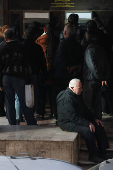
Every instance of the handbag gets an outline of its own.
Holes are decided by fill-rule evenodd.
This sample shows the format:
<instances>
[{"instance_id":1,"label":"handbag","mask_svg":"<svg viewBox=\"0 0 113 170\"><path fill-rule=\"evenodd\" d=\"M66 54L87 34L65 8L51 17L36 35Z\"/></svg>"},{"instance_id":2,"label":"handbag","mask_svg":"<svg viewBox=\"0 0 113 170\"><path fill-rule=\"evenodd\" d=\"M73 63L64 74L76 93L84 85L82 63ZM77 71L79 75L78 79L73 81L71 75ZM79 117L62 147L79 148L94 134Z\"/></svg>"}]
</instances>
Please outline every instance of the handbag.
<instances>
[{"instance_id":1,"label":"handbag","mask_svg":"<svg viewBox=\"0 0 113 170\"><path fill-rule=\"evenodd\" d=\"M34 105L34 86L30 84L31 85L25 85L25 102L27 107L32 108Z\"/></svg>"}]
</instances>

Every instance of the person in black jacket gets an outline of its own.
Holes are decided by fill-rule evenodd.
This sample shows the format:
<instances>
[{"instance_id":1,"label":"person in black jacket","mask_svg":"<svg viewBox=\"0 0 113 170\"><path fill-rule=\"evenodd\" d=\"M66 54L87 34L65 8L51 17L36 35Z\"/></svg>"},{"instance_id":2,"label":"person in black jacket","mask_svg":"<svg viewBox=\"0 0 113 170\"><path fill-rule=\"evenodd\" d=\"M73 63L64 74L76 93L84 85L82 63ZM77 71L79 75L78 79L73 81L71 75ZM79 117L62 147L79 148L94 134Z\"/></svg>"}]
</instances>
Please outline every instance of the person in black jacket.
<instances>
[{"instance_id":1,"label":"person in black jacket","mask_svg":"<svg viewBox=\"0 0 113 170\"><path fill-rule=\"evenodd\" d=\"M89 151L89 160L97 163L102 162L102 160L107 158L106 151L107 148L109 148L109 144L107 138L104 128L104 124L100 121L101 120L95 119L95 115L92 114L94 113L89 113L89 110L87 110L86 106L85 106L81 96L82 88L82 84L80 80L78 79L72 79L69 83L69 87L67 87L67 89L62 91L58 94L56 102L57 102L57 108L58 120L57 118L58 124L62 130L72 132L77 132L83 135L85 139L87 147ZM96 141L97 140L98 149L97 150Z\"/></svg>"},{"instance_id":2,"label":"person in black jacket","mask_svg":"<svg viewBox=\"0 0 113 170\"><path fill-rule=\"evenodd\" d=\"M41 93L40 90L39 86L40 82L43 83L45 83L47 77L47 73L46 60L44 56L44 53L41 46L40 45L35 43L37 37L36 36L36 29L32 28L34 27L30 27L26 29L24 33L24 39L22 43L22 44L24 48L24 54L28 59L30 62L33 72L33 77L34 93L34 98L35 106L34 111L37 113L39 113L39 108L41 104L40 103L40 99L39 97ZM43 96L43 92L42 90L42 94ZM42 116L44 116L43 114Z\"/></svg>"},{"instance_id":3,"label":"person in black jacket","mask_svg":"<svg viewBox=\"0 0 113 170\"><path fill-rule=\"evenodd\" d=\"M0 91L0 116L5 116L6 114L4 106L5 100L5 96L4 91ZM4 36L3 38L3 33L5 30L6 29L10 27L8 25L4 25L4 26L0 28L0 47L5 43Z\"/></svg>"},{"instance_id":4,"label":"person in black jacket","mask_svg":"<svg viewBox=\"0 0 113 170\"><path fill-rule=\"evenodd\" d=\"M16 119L15 100L15 92L18 95L21 107L25 117L26 121L28 125L36 125L37 123L34 117L34 114L33 109L27 107L25 101L25 84L30 84L32 83L31 78L32 80L32 70L30 64L27 59L26 56L23 55L23 49L21 44L17 41L15 41L14 36L13 30L9 28L4 31L4 38L6 42L0 48L0 89L1 91L4 90L6 98L7 117L10 125L16 125Z\"/></svg>"},{"instance_id":5,"label":"person in black jacket","mask_svg":"<svg viewBox=\"0 0 113 170\"><path fill-rule=\"evenodd\" d=\"M83 88L83 97L86 104L90 111L94 113L96 117L101 119L102 118L101 109L101 86L105 86L107 85L107 81L109 77L110 71L108 58L104 49L100 46L98 38L98 34L95 32L91 32L87 34L87 38L89 39L89 43L85 51L84 61L83 72L83 77L84 81Z\"/></svg>"}]
</instances>

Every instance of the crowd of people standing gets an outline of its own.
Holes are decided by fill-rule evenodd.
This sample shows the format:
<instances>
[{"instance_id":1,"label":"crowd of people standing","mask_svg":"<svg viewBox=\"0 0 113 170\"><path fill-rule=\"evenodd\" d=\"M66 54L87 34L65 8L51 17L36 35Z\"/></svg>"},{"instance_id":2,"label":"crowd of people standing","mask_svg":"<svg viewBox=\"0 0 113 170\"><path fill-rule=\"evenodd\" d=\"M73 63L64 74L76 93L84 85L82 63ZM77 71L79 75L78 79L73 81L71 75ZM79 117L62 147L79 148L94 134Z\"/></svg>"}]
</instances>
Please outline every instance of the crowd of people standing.
<instances>
[{"instance_id":1,"label":"crowd of people standing","mask_svg":"<svg viewBox=\"0 0 113 170\"><path fill-rule=\"evenodd\" d=\"M34 113L40 114L44 120L46 101L46 93L49 99L51 110L51 117L55 116L57 121L57 113L56 98L59 92L63 90L67 87L70 80L74 78L80 79L83 84L83 96L85 103L90 110L96 114L93 115L98 115L98 118L102 119L102 112L106 112L105 104L108 103L108 107L111 114L113 113L112 102L112 75L111 77L112 70L110 67L112 59L112 42L111 38L108 33L97 27L99 24L95 18L87 22L86 27L86 31L83 37L82 34L82 30L78 23L80 17L76 14L71 14L68 19L68 23L64 27L64 29L59 36L59 45L54 48L55 41L52 32L50 25L48 24L44 26L44 30L40 29L40 23L36 22L30 23L28 27L25 31L23 36L21 37L19 33L15 33L15 29L8 26L9 25L1 27L0 42L1 40L0 49L0 73L1 81L0 79L1 88L0 95L1 103L0 112L1 116L5 115L4 104L5 96L6 98L6 105L7 117L10 125L19 124L21 120L21 116L20 112L24 114L27 124L36 124L36 120L34 120ZM33 108L26 108L25 103L25 94L24 89L25 84L33 84L34 86L35 103ZM28 115L32 115L32 119L27 117ZM20 90L20 81L23 89Z\"/></svg>"},{"instance_id":2,"label":"crowd of people standing","mask_svg":"<svg viewBox=\"0 0 113 170\"><path fill-rule=\"evenodd\" d=\"M48 95L51 111L50 118L55 117L56 119L56 124L63 130L76 132L80 133L84 136L89 153L89 160L98 163L107 158L106 151L109 145L102 121L102 112L106 112L105 104L108 103L108 108L110 113L113 114L112 98L113 94L112 85L113 85L112 74L112 62L113 54L112 52L113 40L109 33L100 27L99 22L96 18L89 20L86 24L86 31L83 37L82 34L82 30L78 23L80 17L76 14L69 14L68 22L64 27L64 29L59 36L59 42L58 46L55 46L55 40L53 32L51 29L50 24L45 25L43 31L40 27L40 23L35 21L29 24L22 37L20 35L17 28L11 28L7 25L3 26L0 31L0 98L0 116L5 116L4 103L6 101L6 115L10 125L16 125L20 123L22 118L21 112L23 114L27 125L37 125L37 121L34 116L34 113L41 115L43 120L44 118L46 103L46 95ZM25 85L29 84L34 87L34 106L31 108L26 106L25 91ZM96 145L95 136L97 141L98 149ZM83 86L83 93L82 90L82 84Z\"/></svg>"}]
</instances>

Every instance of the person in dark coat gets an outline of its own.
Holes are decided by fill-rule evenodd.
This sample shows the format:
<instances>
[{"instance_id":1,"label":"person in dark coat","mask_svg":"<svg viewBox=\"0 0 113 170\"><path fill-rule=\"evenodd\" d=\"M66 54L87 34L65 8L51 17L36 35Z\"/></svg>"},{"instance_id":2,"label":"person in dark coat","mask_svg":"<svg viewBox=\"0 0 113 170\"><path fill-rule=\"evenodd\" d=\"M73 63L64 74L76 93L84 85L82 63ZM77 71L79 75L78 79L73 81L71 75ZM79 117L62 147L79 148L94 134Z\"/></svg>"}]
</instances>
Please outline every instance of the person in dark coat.
<instances>
[{"instance_id":1,"label":"person in dark coat","mask_svg":"<svg viewBox=\"0 0 113 170\"><path fill-rule=\"evenodd\" d=\"M5 102L5 96L4 91L0 91L0 116L5 116L6 114L4 106ZM1 47L5 42L3 35L3 33L5 30L6 29L10 27L8 25L4 25L4 26L0 28L0 49Z\"/></svg>"},{"instance_id":2,"label":"person in dark coat","mask_svg":"<svg viewBox=\"0 0 113 170\"><path fill-rule=\"evenodd\" d=\"M21 44L17 41L15 41L14 36L13 30L11 29L6 29L4 32L4 38L6 42L0 48L0 89L1 91L4 90L6 98L7 117L10 125L16 125L16 119L15 100L15 93L17 93L26 121L27 124L30 125L36 125L37 123L34 117L34 114L33 109L27 107L25 101L25 84L31 84L32 82L32 72L30 64L26 58L27 57L23 55L23 49Z\"/></svg>"},{"instance_id":3,"label":"person in dark coat","mask_svg":"<svg viewBox=\"0 0 113 170\"><path fill-rule=\"evenodd\" d=\"M101 109L101 86L107 85L107 81L109 77L110 71L108 58L104 49L100 45L98 42L98 34L95 33L97 32L89 32L91 33L87 34L87 38L89 39L89 44L86 49L85 52L84 60L83 73L84 84L83 85L83 97L86 104L89 109L92 112L99 118L101 119L102 118Z\"/></svg>"},{"instance_id":4,"label":"person in dark coat","mask_svg":"<svg viewBox=\"0 0 113 170\"><path fill-rule=\"evenodd\" d=\"M55 79L61 79L62 83L67 85L69 80L75 76L81 78L79 77L80 75L83 62L83 53L82 46L76 41L75 37L76 33L76 29L75 25L70 24L66 24L64 28L64 35L65 39L64 40L60 42L56 55L54 63Z\"/></svg>"},{"instance_id":5,"label":"person in dark coat","mask_svg":"<svg viewBox=\"0 0 113 170\"><path fill-rule=\"evenodd\" d=\"M107 158L106 151L107 148L109 148L109 144L107 138L104 128L104 124L98 119L96 119L94 114L93 113L89 113L89 111L84 104L81 94L82 90L82 84L80 80L78 79L72 79L69 83L69 87L67 87L67 89L60 92L57 97L56 101L57 105L57 109L58 119L57 118L58 125L62 130L72 132L77 132L83 135L85 139L86 143L89 153L89 160L95 162L95 163L99 163L103 161L102 160ZM96 139L97 141L97 146L96 143Z\"/></svg>"},{"instance_id":6,"label":"person in dark coat","mask_svg":"<svg viewBox=\"0 0 113 170\"><path fill-rule=\"evenodd\" d=\"M24 48L24 54L28 59L30 61L33 72L33 77L34 93L34 98L35 106L34 110L37 114L38 113L39 99L39 81L44 81L44 83L47 75L47 73L46 60L44 56L44 53L41 46L40 45L35 43L37 37L36 36L36 29L32 28L34 27L29 27L29 28L25 30L24 35L24 39L22 43L22 44ZM39 78L40 77L42 78Z\"/></svg>"}]
</instances>

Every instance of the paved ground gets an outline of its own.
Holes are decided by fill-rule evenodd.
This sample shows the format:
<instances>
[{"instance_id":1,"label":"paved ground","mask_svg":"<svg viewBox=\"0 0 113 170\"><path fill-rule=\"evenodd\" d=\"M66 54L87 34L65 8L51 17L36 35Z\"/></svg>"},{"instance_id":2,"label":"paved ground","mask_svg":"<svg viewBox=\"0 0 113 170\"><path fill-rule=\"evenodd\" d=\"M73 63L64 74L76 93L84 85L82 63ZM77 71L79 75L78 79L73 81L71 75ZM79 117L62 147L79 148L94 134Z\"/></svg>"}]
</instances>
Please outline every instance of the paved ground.
<instances>
[{"instance_id":1,"label":"paved ground","mask_svg":"<svg viewBox=\"0 0 113 170\"><path fill-rule=\"evenodd\" d=\"M53 119L49 118L50 114L49 109L48 111L44 116L44 121L39 115L35 115L35 116L37 120L37 124L41 125L46 126L49 124L54 125L56 125L56 121L53 117ZM0 117L0 125L9 125L8 120L6 117L7 116L2 116L4 117ZM26 123L25 122L21 122L20 125L26 125Z\"/></svg>"},{"instance_id":2,"label":"paved ground","mask_svg":"<svg viewBox=\"0 0 113 170\"><path fill-rule=\"evenodd\" d=\"M50 112L46 113L44 117L46 118L44 119L43 121L39 115L35 115L36 118L37 116L37 123L40 125L45 125L45 126L51 123L51 124L55 125L56 124L56 120L55 119L51 119L49 118L50 114ZM110 119L112 122L113 120L113 116L112 116L108 114L102 116L103 121L105 121L105 124L109 124ZM9 123L8 122L8 118L7 120L6 116L2 116L4 117L0 117L0 125L8 125ZM25 125L26 123L25 122L21 122L20 125ZM108 122L106 121L109 120Z\"/></svg>"}]
</instances>

